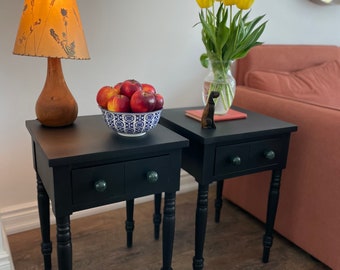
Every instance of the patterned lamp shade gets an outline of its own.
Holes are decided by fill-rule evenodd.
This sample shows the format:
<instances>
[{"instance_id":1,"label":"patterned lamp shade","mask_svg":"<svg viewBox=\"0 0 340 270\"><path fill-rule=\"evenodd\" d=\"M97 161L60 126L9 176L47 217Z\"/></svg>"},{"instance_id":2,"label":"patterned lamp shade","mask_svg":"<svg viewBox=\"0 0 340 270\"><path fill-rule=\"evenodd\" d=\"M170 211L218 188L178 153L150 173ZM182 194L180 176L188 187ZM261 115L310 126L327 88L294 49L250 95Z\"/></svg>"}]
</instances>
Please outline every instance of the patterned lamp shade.
<instances>
[{"instance_id":1,"label":"patterned lamp shade","mask_svg":"<svg viewBox=\"0 0 340 270\"><path fill-rule=\"evenodd\" d=\"M77 5L76 0L24 0L24 5L21 19L14 47L13 53L18 55L37 56L58 58L79 59L89 59L89 55L82 27L80 16Z\"/></svg>"}]
</instances>

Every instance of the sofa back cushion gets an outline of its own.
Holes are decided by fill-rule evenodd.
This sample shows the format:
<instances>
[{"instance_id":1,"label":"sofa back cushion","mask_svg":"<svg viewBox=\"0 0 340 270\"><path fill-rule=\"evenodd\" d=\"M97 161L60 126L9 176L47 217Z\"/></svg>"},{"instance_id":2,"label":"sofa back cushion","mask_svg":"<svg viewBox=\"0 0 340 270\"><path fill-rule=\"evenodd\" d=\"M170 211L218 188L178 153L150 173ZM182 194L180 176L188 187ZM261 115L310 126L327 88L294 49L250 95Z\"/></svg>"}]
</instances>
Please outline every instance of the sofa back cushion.
<instances>
[{"instance_id":1,"label":"sofa back cushion","mask_svg":"<svg viewBox=\"0 0 340 270\"><path fill-rule=\"evenodd\" d=\"M304 69L312 66L319 65L326 62L334 60L340 60L340 47L329 45L288 45L261 45L252 48L246 57L238 60L236 64L236 75L235 77L238 85L245 85L245 78L247 73L254 70L273 70L287 72L291 72Z\"/></svg>"},{"instance_id":2,"label":"sofa back cushion","mask_svg":"<svg viewBox=\"0 0 340 270\"><path fill-rule=\"evenodd\" d=\"M312 103L336 108L340 108L340 61L334 60L325 63L300 70L292 72L264 70L256 70L248 72L245 78L245 85L254 88L298 99L311 102Z\"/></svg>"},{"instance_id":3,"label":"sofa back cushion","mask_svg":"<svg viewBox=\"0 0 340 270\"><path fill-rule=\"evenodd\" d=\"M261 45L251 49L247 56L237 61L235 77L238 85L242 85L266 91L270 91L274 94L300 100L319 105L340 109L340 47L329 45Z\"/></svg>"}]
</instances>

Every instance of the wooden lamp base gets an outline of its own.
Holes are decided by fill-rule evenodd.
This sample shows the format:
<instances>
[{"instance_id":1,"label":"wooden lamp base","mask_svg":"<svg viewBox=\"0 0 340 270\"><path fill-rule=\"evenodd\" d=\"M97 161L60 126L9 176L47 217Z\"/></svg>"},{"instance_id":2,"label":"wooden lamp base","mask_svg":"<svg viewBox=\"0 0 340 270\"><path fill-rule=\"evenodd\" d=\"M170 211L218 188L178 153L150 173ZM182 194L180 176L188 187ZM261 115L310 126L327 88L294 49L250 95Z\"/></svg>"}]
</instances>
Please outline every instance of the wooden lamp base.
<instances>
[{"instance_id":1,"label":"wooden lamp base","mask_svg":"<svg viewBox=\"0 0 340 270\"><path fill-rule=\"evenodd\" d=\"M50 127L60 127L69 125L73 123L77 117L78 111L78 106L65 81L64 78L61 65L61 58L48 58L48 62L47 75L44 87L36 103L35 109L37 118L42 125Z\"/></svg>"}]
</instances>

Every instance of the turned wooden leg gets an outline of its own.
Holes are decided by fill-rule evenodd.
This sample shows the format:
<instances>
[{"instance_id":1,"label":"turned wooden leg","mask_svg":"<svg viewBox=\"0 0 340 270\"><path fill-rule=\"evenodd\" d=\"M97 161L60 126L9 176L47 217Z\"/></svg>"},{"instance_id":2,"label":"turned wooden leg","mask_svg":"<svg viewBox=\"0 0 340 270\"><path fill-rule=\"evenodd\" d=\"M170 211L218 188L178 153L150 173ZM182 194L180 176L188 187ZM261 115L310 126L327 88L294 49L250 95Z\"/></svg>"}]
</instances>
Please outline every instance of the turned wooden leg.
<instances>
[{"instance_id":1,"label":"turned wooden leg","mask_svg":"<svg viewBox=\"0 0 340 270\"><path fill-rule=\"evenodd\" d=\"M133 239L134 222L133 218L134 212L134 199L132 199L126 201L126 218L125 227L127 235L127 246L128 248L132 247Z\"/></svg>"},{"instance_id":2,"label":"turned wooden leg","mask_svg":"<svg viewBox=\"0 0 340 270\"><path fill-rule=\"evenodd\" d=\"M272 245L273 241L273 237L274 225L277 209L278 205L280 188L281 174L282 170L274 170L272 173L272 177L270 187L268 200L267 213L267 217L265 229L265 233L263 239L263 253L262 262L267 263L269 259L270 249Z\"/></svg>"},{"instance_id":3,"label":"turned wooden leg","mask_svg":"<svg viewBox=\"0 0 340 270\"><path fill-rule=\"evenodd\" d=\"M173 246L175 230L175 207L176 193L165 193L164 203L163 224L162 236L163 254L163 266L160 270L172 270L171 265L172 262Z\"/></svg>"},{"instance_id":4,"label":"turned wooden leg","mask_svg":"<svg viewBox=\"0 0 340 270\"><path fill-rule=\"evenodd\" d=\"M222 192L223 188L224 180L219 180L221 181L217 181L216 193L215 206L215 221L217 224L220 220L220 215L222 207L222 202L223 204L222 197Z\"/></svg>"},{"instance_id":5,"label":"turned wooden leg","mask_svg":"<svg viewBox=\"0 0 340 270\"><path fill-rule=\"evenodd\" d=\"M56 218L57 228L57 243L58 265L58 269L61 270L72 270L72 246L71 237L70 222L70 218L68 214L67 216Z\"/></svg>"},{"instance_id":6,"label":"turned wooden leg","mask_svg":"<svg viewBox=\"0 0 340 270\"><path fill-rule=\"evenodd\" d=\"M154 229L154 239L157 240L159 239L160 227L161 222L162 218L161 212L161 198L162 194L161 193L159 194L155 194L154 197L154 213L153 217Z\"/></svg>"},{"instance_id":7,"label":"turned wooden leg","mask_svg":"<svg viewBox=\"0 0 340 270\"><path fill-rule=\"evenodd\" d=\"M49 198L47 193L39 176L38 174L37 177L37 195L39 215L42 240L41 247L41 251L43 255L44 261L44 268L45 270L49 270L52 268L51 259L52 248L52 244L50 240L50 217Z\"/></svg>"},{"instance_id":8,"label":"turned wooden leg","mask_svg":"<svg viewBox=\"0 0 340 270\"><path fill-rule=\"evenodd\" d=\"M205 238L207 221L208 199L208 194L209 184L203 185L199 184L198 194L197 199L196 214L195 237L195 255L193 259L193 270L202 270L204 266L204 262L203 253Z\"/></svg>"}]
</instances>

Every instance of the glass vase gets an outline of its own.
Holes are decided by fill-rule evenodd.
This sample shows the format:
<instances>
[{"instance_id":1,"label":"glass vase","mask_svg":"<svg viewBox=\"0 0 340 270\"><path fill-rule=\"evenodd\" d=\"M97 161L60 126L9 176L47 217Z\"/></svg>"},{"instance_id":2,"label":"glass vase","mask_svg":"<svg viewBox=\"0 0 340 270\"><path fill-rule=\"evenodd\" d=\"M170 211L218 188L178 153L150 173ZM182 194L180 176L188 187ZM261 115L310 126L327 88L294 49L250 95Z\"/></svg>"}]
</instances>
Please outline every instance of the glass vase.
<instances>
[{"instance_id":1,"label":"glass vase","mask_svg":"<svg viewBox=\"0 0 340 270\"><path fill-rule=\"evenodd\" d=\"M215 61L209 59L209 70L208 75L204 78L203 89L202 94L203 104L206 105L211 91L215 91L219 92L219 97L214 99L215 107L215 114L223 115L227 113L229 109L232 105L234 99L236 87L236 82L231 72L231 62Z\"/></svg>"}]
</instances>

